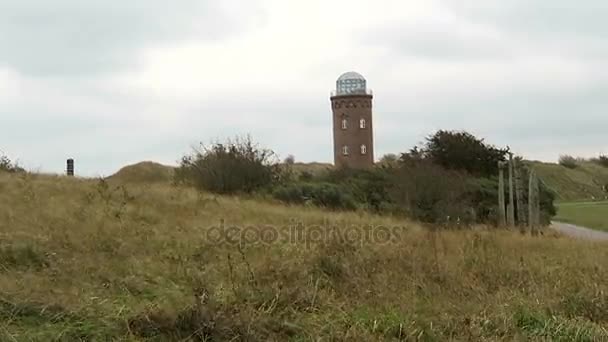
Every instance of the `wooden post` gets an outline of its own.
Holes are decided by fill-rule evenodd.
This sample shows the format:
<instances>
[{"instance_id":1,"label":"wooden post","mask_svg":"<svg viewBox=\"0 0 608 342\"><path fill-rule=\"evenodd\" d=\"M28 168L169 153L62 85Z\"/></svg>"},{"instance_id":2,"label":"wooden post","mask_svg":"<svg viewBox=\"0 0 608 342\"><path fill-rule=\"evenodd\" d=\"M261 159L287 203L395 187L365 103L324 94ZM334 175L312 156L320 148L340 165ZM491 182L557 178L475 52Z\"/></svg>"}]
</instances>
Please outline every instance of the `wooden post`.
<instances>
[{"instance_id":1,"label":"wooden post","mask_svg":"<svg viewBox=\"0 0 608 342\"><path fill-rule=\"evenodd\" d=\"M509 201L507 213L508 223L510 227L515 227L515 214L514 195L513 162L513 154L509 151L509 160L508 164L509 168L508 173L509 171Z\"/></svg>"},{"instance_id":2,"label":"wooden post","mask_svg":"<svg viewBox=\"0 0 608 342\"><path fill-rule=\"evenodd\" d=\"M505 192L504 175L504 171L505 163L501 161L502 162L498 162L499 174L498 198L498 223L500 227L504 227L506 225L505 202Z\"/></svg>"},{"instance_id":3,"label":"wooden post","mask_svg":"<svg viewBox=\"0 0 608 342\"><path fill-rule=\"evenodd\" d=\"M515 158L514 161L515 190L515 197L517 208L517 222L520 227L521 232L525 234L526 226L526 212L523 195L523 182L521 172L521 163L519 158Z\"/></svg>"},{"instance_id":4,"label":"wooden post","mask_svg":"<svg viewBox=\"0 0 608 342\"><path fill-rule=\"evenodd\" d=\"M538 235L538 230L540 226L540 194L539 181L535 171L531 169L530 173L529 188L529 193L528 197L529 203L529 225L532 235Z\"/></svg>"},{"instance_id":5,"label":"wooden post","mask_svg":"<svg viewBox=\"0 0 608 342\"><path fill-rule=\"evenodd\" d=\"M529 174L528 189L528 221L529 231L535 236L535 224L534 220L535 212L534 208L535 198L534 181L535 183L535 174L533 170L530 170Z\"/></svg>"},{"instance_id":6,"label":"wooden post","mask_svg":"<svg viewBox=\"0 0 608 342\"><path fill-rule=\"evenodd\" d=\"M71 159L71 158L67 160L67 176L71 176L70 177L74 176L74 159Z\"/></svg>"}]
</instances>

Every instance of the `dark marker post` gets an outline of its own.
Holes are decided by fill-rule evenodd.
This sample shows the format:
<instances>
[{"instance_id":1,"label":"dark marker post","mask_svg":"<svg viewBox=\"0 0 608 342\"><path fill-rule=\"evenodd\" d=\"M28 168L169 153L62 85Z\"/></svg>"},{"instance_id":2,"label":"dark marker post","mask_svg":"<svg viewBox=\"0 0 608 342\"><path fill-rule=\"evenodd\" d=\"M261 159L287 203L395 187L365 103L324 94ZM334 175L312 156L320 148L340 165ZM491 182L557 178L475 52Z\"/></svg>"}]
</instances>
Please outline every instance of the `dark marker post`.
<instances>
[{"instance_id":1,"label":"dark marker post","mask_svg":"<svg viewBox=\"0 0 608 342\"><path fill-rule=\"evenodd\" d=\"M70 177L74 176L74 159L71 159L71 158L67 160L67 176L71 176Z\"/></svg>"}]
</instances>

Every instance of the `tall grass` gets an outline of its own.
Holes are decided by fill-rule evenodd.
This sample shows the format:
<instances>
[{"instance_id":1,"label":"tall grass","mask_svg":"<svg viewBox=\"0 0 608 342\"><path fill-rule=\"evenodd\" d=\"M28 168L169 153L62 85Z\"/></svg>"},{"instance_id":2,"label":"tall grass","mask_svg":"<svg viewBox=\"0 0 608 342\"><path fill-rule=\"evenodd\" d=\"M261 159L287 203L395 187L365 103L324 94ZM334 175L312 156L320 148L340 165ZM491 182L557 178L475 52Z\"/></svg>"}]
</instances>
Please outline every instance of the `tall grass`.
<instances>
[{"instance_id":1,"label":"tall grass","mask_svg":"<svg viewBox=\"0 0 608 342\"><path fill-rule=\"evenodd\" d=\"M503 231L439 231L396 219L371 215L363 212L333 213L306 207L291 207L234 197L218 197L164 184L129 184L45 176L0 174L0 341L109 340L142 341L265 340L286 341L349 340L371 341L390 340L568 340L589 341L607 339L608 311L608 246L547 235L537 239ZM231 233L223 240L218 238L221 231Z\"/></svg>"}]
</instances>

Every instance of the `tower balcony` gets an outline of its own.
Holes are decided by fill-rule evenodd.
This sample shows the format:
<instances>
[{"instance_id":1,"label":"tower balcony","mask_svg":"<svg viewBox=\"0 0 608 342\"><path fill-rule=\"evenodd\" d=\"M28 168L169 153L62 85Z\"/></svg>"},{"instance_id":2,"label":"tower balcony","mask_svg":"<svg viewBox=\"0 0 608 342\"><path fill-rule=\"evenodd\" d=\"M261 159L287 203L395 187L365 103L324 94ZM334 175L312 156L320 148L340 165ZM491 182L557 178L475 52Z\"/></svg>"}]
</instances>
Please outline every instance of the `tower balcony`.
<instances>
[{"instance_id":1,"label":"tower balcony","mask_svg":"<svg viewBox=\"0 0 608 342\"><path fill-rule=\"evenodd\" d=\"M373 91L370 89L355 89L357 90L345 91L341 91L335 90L331 91L330 95L333 99L333 97L348 96L359 96L364 95L369 96L373 96Z\"/></svg>"}]
</instances>

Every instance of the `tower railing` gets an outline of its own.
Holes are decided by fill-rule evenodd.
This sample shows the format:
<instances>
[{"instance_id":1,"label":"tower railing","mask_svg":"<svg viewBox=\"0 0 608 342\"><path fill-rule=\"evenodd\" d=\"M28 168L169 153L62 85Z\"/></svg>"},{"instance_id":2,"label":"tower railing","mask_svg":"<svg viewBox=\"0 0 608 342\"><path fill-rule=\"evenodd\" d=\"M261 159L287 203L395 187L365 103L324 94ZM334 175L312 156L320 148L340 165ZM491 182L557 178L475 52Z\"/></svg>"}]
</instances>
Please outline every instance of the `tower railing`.
<instances>
[{"instance_id":1,"label":"tower railing","mask_svg":"<svg viewBox=\"0 0 608 342\"><path fill-rule=\"evenodd\" d=\"M339 92L336 90L332 90L331 93L331 97L340 96L360 95L372 95L373 97L373 91L370 89L361 89L346 93L344 92Z\"/></svg>"}]
</instances>

